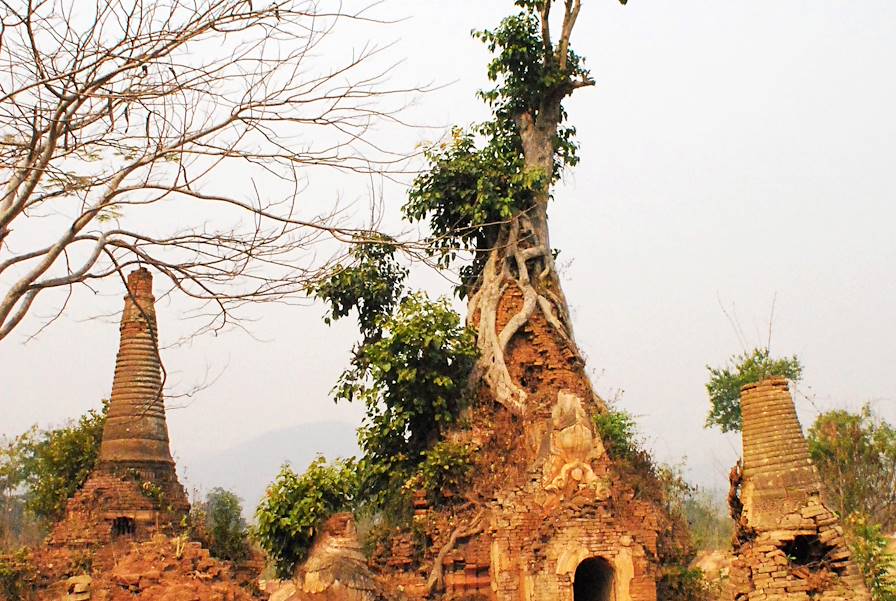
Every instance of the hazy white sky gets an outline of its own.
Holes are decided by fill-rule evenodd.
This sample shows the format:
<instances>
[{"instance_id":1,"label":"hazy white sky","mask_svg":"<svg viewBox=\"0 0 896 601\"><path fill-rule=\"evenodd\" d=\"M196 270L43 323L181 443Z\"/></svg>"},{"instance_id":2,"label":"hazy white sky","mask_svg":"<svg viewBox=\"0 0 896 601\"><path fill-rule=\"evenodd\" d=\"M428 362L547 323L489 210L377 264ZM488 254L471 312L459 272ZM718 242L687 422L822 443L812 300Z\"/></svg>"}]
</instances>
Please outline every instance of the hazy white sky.
<instances>
[{"instance_id":1,"label":"hazy white sky","mask_svg":"<svg viewBox=\"0 0 896 601\"><path fill-rule=\"evenodd\" d=\"M894 181L896 157L896 4L889 0L839 1L632 0L625 8L613 0L587 0L573 44L587 59L599 86L581 92L567 105L582 146L580 166L566 178L551 212L552 241L559 247L578 340L587 356L599 391L609 398L622 389L621 406L637 415L646 439L662 461L688 460L693 480L721 487L738 453L738 438L704 430L706 363L719 364L743 346L719 304L734 312L749 345L765 343L772 300L776 298L772 352L800 355L806 367L799 410L805 426L820 410L871 402L881 415L896 423L896 276ZM346 361L357 332L350 320L328 329L321 321L319 307L259 307L251 337L239 332L203 337L164 353L174 382L188 385L220 372L215 384L169 414L173 450L182 465L272 430L329 419L357 422L360 407L334 406L327 393ZM83 413L110 392L118 334L116 320L84 321L91 314L120 309L120 294L77 299L66 318L27 345L21 343L36 321L0 345L0 434L14 435L36 422L46 426ZM471 29L493 25L512 8L510 0L386 0L379 13L408 19L369 34L384 42L399 40L391 52L400 59L396 79L451 85L417 99L408 116L428 124L464 124L486 117L473 92L484 85L486 51L468 35ZM162 342L176 340L189 329L178 321L184 307L177 303L159 306ZM314 185L352 196L355 185L327 175ZM394 133L407 146L438 135L434 130ZM385 188L389 211L396 212L402 201L401 187ZM443 284L434 274L419 272L418 282L438 292ZM347 43L362 43L365 31L356 28Z\"/></svg>"}]
</instances>

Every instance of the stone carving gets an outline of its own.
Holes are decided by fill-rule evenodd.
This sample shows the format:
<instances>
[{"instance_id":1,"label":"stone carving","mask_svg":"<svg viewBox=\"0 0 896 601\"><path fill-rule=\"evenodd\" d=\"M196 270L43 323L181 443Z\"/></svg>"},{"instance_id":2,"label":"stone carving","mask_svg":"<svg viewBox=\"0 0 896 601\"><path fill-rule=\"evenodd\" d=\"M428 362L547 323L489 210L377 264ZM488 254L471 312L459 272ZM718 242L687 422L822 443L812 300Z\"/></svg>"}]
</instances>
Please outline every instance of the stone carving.
<instances>
[{"instance_id":1,"label":"stone carving","mask_svg":"<svg viewBox=\"0 0 896 601\"><path fill-rule=\"evenodd\" d=\"M592 433L591 425L581 399L576 395L562 390L558 395L557 402L552 411L549 455L544 468L544 477L545 489L551 491L564 490L572 484L580 484L591 485L596 483L598 479L593 470L591 462L605 454L602 442Z\"/></svg>"}]
</instances>

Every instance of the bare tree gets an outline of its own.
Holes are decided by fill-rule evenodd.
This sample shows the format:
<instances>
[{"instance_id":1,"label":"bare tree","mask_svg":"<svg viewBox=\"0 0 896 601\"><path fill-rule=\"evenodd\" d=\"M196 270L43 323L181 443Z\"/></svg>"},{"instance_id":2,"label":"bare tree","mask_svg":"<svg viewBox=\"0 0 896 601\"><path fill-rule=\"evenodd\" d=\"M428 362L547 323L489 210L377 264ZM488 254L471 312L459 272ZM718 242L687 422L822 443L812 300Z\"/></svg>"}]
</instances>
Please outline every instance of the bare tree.
<instances>
[{"instance_id":1,"label":"bare tree","mask_svg":"<svg viewBox=\"0 0 896 601\"><path fill-rule=\"evenodd\" d=\"M137 263L153 266L170 281L171 288L208 305L206 328L220 328L233 319L233 310L246 303L281 300L302 291L323 267L315 245L356 235L333 204L324 211L299 203L306 169L319 167L364 174L387 172L402 159L374 144L370 128L381 121L396 123L395 114L411 89L386 88L390 66L376 67L383 48L366 45L338 64L329 52L320 68L328 37L342 22L362 23L374 21L365 10L346 12L337 0L94 0L0 0L0 171L5 184L0 193L0 341L16 329L45 291L88 287Z\"/></svg>"}]
</instances>

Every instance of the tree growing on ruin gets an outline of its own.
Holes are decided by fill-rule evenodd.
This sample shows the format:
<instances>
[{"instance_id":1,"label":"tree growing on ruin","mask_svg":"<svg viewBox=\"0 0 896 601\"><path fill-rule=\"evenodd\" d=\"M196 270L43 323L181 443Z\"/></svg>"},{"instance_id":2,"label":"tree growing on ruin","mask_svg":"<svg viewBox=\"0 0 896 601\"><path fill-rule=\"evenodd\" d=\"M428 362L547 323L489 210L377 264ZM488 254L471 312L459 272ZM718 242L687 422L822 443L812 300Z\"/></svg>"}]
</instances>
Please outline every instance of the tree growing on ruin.
<instances>
[{"instance_id":1,"label":"tree growing on ruin","mask_svg":"<svg viewBox=\"0 0 896 601\"><path fill-rule=\"evenodd\" d=\"M0 178L5 182L0 193L0 341L10 334L43 298L52 297L60 314L77 286L93 290L99 279L118 278L131 264L151 265L166 278L170 289L197 301L206 329L220 329L239 316L234 312L246 303L279 301L303 292L322 266L311 246L326 240L347 241L353 234L333 201L311 206L303 196L308 168L367 174L389 169L400 157L376 146L369 137L371 127L384 120L393 123L394 111L412 90L385 88L389 68L378 64L380 49L369 45L344 53L326 46L329 35L345 21L374 22L365 4L327 6L312 0L249 1L245 0L141 0L85 2L81 0L11 0L0 8ZM327 63L313 61L326 51Z\"/></svg>"},{"instance_id":2,"label":"tree growing on ruin","mask_svg":"<svg viewBox=\"0 0 896 601\"><path fill-rule=\"evenodd\" d=\"M468 299L468 319L476 330L479 355L472 377L485 395L520 417L554 401L562 386L589 400L596 398L584 373L582 356L574 340L568 307L559 280L549 233L547 214L553 186L564 170L578 161L574 127L569 124L563 102L576 91L596 84L582 58L571 47L572 35L582 7L580 0L517 0L518 12L504 19L496 29L475 33L494 54L487 73L496 86L480 94L493 110L493 118L469 131L455 130L451 139L429 151L429 169L415 181L404 211L408 219L428 222L432 235L432 252L444 268L472 257L461 269L460 295ZM520 358L534 355L550 357L552 377L543 380L540 373L521 374Z\"/></svg>"},{"instance_id":3,"label":"tree growing on ruin","mask_svg":"<svg viewBox=\"0 0 896 601\"><path fill-rule=\"evenodd\" d=\"M725 366L718 368L707 366L710 376L706 386L710 404L710 410L706 418L705 427L719 427L722 432L740 431L742 427L742 420L740 400L741 387L772 377L782 377L797 383L802 375L802 365L796 355L777 359L772 357L768 348L763 347L731 357Z\"/></svg>"}]
</instances>

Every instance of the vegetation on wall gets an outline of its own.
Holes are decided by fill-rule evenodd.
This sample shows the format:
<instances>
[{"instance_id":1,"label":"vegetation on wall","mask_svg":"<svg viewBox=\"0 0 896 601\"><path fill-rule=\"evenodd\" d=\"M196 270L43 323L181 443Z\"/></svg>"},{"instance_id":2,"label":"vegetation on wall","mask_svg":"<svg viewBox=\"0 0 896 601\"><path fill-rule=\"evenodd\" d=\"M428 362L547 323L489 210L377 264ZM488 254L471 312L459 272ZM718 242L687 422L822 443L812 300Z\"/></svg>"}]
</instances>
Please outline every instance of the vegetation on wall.
<instances>
[{"instance_id":1,"label":"vegetation on wall","mask_svg":"<svg viewBox=\"0 0 896 601\"><path fill-rule=\"evenodd\" d=\"M850 516L846 522L847 536L853 559L858 566L871 593L873 601L896 601L896 555L888 550L889 541L884 535L881 526L872 522L867 516L857 513Z\"/></svg>"},{"instance_id":2,"label":"vegetation on wall","mask_svg":"<svg viewBox=\"0 0 896 601\"><path fill-rule=\"evenodd\" d=\"M601 411L595 414L593 418L596 430L609 456L614 459L632 458L639 449L639 443L637 439L637 426L634 416L629 412L612 407L608 407L606 411Z\"/></svg>"},{"instance_id":3,"label":"vegetation on wall","mask_svg":"<svg viewBox=\"0 0 896 601\"><path fill-rule=\"evenodd\" d=\"M706 427L719 427L723 432L740 431L742 424L742 418L740 404L740 390L745 385L755 383L767 378L782 377L798 383L802 375L802 365L796 356L786 357L778 359L772 358L768 348L756 348L751 351L732 356L725 367L717 368L706 366L711 376L706 386L710 402L710 410L706 419Z\"/></svg>"}]
</instances>

